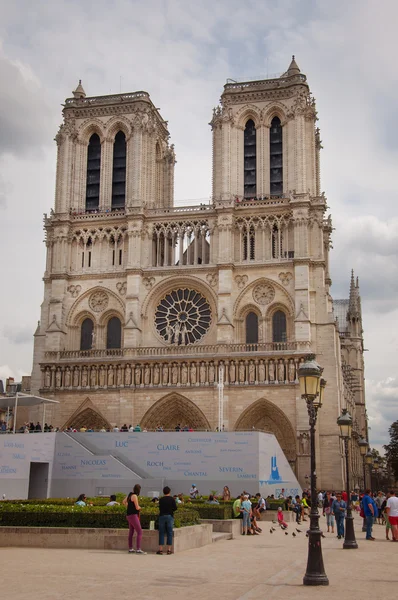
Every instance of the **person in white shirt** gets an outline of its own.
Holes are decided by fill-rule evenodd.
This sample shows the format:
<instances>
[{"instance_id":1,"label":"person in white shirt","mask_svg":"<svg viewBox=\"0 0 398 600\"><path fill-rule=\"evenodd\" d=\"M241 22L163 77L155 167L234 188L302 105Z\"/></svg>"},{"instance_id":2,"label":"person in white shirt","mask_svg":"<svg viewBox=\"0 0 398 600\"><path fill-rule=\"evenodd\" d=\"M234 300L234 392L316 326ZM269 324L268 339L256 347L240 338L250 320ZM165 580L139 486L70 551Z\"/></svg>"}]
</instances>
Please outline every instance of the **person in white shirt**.
<instances>
[{"instance_id":1,"label":"person in white shirt","mask_svg":"<svg viewBox=\"0 0 398 600\"><path fill-rule=\"evenodd\" d=\"M387 501L386 510L389 522L391 526L393 539L394 542L398 542L398 498L394 491L390 491L390 496Z\"/></svg>"},{"instance_id":2,"label":"person in white shirt","mask_svg":"<svg viewBox=\"0 0 398 600\"><path fill-rule=\"evenodd\" d=\"M119 504L116 500L116 495L111 495L110 498L110 502L107 503L106 506L112 506L119 505Z\"/></svg>"}]
</instances>

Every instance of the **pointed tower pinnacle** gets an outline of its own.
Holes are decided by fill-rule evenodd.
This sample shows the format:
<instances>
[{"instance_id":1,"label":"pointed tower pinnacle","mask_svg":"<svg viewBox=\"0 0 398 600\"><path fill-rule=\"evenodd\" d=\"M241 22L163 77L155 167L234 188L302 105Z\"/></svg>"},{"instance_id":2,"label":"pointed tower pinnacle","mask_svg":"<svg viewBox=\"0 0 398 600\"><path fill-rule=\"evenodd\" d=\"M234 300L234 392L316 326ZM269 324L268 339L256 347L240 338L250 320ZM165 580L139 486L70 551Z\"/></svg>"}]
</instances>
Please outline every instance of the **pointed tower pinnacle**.
<instances>
[{"instance_id":1,"label":"pointed tower pinnacle","mask_svg":"<svg viewBox=\"0 0 398 600\"><path fill-rule=\"evenodd\" d=\"M300 70L295 60L295 56L293 54L292 59L292 61L291 62L287 72L287 76L291 76L296 75L300 73Z\"/></svg>"},{"instance_id":2,"label":"pointed tower pinnacle","mask_svg":"<svg viewBox=\"0 0 398 600\"><path fill-rule=\"evenodd\" d=\"M81 80L79 80L79 83L76 89L72 92L75 99L76 98L85 98L86 96L86 94L81 82Z\"/></svg>"},{"instance_id":3,"label":"pointed tower pinnacle","mask_svg":"<svg viewBox=\"0 0 398 600\"><path fill-rule=\"evenodd\" d=\"M349 303L349 307L348 312L352 315L356 314L358 311L359 286L358 277L355 281L354 271L352 268L351 277L350 288Z\"/></svg>"}]
</instances>

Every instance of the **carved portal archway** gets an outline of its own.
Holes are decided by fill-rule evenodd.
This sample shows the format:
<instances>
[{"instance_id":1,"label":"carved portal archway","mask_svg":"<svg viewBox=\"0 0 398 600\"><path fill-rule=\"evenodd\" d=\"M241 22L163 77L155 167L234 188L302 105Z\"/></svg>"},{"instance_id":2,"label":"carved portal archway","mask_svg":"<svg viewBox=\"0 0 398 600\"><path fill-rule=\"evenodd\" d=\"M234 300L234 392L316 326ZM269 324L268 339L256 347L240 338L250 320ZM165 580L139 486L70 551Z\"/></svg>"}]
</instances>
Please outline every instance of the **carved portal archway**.
<instances>
[{"instance_id":1,"label":"carved portal archway","mask_svg":"<svg viewBox=\"0 0 398 600\"><path fill-rule=\"evenodd\" d=\"M160 424L165 430L174 429L178 425L191 427L195 430L210 430L211 428L209 423L203 412L189 399L177 393L171 393L158 401L147 411L141 421L141 427L150 430L155 428Z\"/></svg>"},{"instance_id":2,"label":"carved portal archway","mask_svg":"<svg viewBox=\"0 0 398 600\"><path fill-rule=\"evenodd\" d=\"M277 439L288 461L291 463L296 460L297 455L296 448L296 439L294 430L289 420L282 410L266 399L260 399L247 408L238 419L235 426L235 430L251 430L254 428L269 433L273 433Z\"/></svg>"},{"instance_id":3,"label":"carved portal archway","mask_svg":"<svg viewBox=\"0 0 398 600\"><path fill-rule=\"evenodd\" d=\"M98 430L103 428L107 429L111 429L111 425L94 405L88 397L61 428L64 429L71 427L78 430L83 427L90 429Z\"/></svg>"}]
</instances>

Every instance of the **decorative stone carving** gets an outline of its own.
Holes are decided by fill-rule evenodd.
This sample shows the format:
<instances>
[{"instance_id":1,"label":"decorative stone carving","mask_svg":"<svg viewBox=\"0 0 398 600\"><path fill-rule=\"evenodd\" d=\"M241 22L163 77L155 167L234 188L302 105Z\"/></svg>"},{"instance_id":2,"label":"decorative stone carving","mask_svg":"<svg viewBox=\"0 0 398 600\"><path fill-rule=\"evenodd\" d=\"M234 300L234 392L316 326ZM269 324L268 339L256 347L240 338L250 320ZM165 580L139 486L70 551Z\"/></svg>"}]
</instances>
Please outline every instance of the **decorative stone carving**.
<instances>
[{"instance_id":1,"label":"decorative stone carving","mask_svg":"<svg viewBox=\"0 0 398 600\"><path fill-rule=\"evenodd\" d=\"M245 286L248 280L248 276L246 275L236 275L235 277L235 281L239 289L243 289Z\"/></svg>"},{"instance_id":2,"label":"decorative stone carving","mask_svg":"<svg viewBox=\"0 0 398 600\"><path fill-rule=\"evenodd\" d=\"M248 378L249 384L254 384L255 382L255 364L251 361L249 362L248 373Z\"/></svg>"},{"instance_id":3,"label":"decorative stone carving","mask_svg":"<svg viewBox=\"0 0 398 600\"><path fill-rule=\"evenodd\" d=\"M300 454L307 455L309 454L309 434L306 432L302 432L299 436L299 448Z\"/></svg>"},{"instance_id":4,"label":"decorative stone carving","mask_svg":"<svg viewBox=\"0 0 398 600\"><path fill-rule=\"evenodd\" d=\"M278 367L278 381L281 383L285 381L285 370L283 361L282 358L279 362Z\"/></svg>"},{"instance_id":5,"label":"decorative stone carving","mask_svg":"<svg viewBox=\"0 0 398 600\"><path fill-rule=\"evenodd\" d=\"M155 282L155 278L153 277L144 277L142 281L143 284L146 289L149 290L152 288Z\"/></svg>"},{"instance_id":6,"label":"decorative stone carving","mask_svg":"<svg viewBox=\"0 0 398 600\"><path fill-rule=\"evenodd\" d=\"M190 368L190 381L192 385L195 385L197 380L197 370L196 363L191 363Z\"/></svg>"},{"instance_id":7,"label":"decorative stone carving","mask_svg":"<svg viewBox=\"0 0 398 600\"><path fill-rule=\"evenodd\" d=\"M81 286L79 285L69 285L67 288L67 290L71 295L74 298L76 298L79 294L81 290Z\"/></svg>"},{"instance_id":8,"label":"decorative stone carving","mask_svg":"<svg viewBox=\"0 0 398 600\"><path fill-rule=\"evenodd\" d=\"M127 290L127 282L118 282L116 285L116 287L119 293L123 296L126 294Z\"/></svg>"},{"instance_id":9,"label":"decorative stone carving","mask_svg":"<svg viewBox=\"0 0 398 600\"><path fill-rule=\"evenodd\" d=\"M275 296L275 290L271 285L267 284L259 284L254 288L253 293L253 298L258 304L262 305L266 305L272 302Z\"/></svg>"},{"instance_id":10,"label":"decorative stone carving","mask_svg":"<svg viewBox=\"0 0 398 600\"><path fill-rule=\"evenodd\" d=\"M286 286L288 285L293 277L293 276L291 273L287 272L280 272L278 276L282 284Z\"/></svg>"},{"instance_id":11,"label":"decorative stone carving","mask_svg":"<svg viewBox=\"0 0 398 600\"><path fill-rule=\"evenodd\" d=\"M155 316L155 323L157 331L164 340L172 344L179 345L192 344L202 339L209 329L211 322L211 311L210 306L205 297L200 293L195 290L187 288L180 288L170 292L161 300L156 309Z\"/></svg>"},{"instance_id":12,"label":"decorative stone carving","mask_svg":"<svg viewBox=\"0 0 398 600\"><path fill-rule=\"evenodd\" d=\"M103 291L100 290L92 293L89 299L89 305L91 309L95 312L103 312L107 307L109 302L109 298L107 294Z\"/></svg>"},{"instance_id":13,"label":"decorative stone carving","mask_svg":"<svg viewBox=\"0 0 398 600\"><path fill-rule=\"evenodd\" d=\"M273 361L271 360L269 363L269 381L270 383L274 383L275 379L275 365Z\"/></svg>"},{"instance_id":14,"label":"decorative stone carving","mask_svg":"<svg viewBox=\"0 0 398 600\"><path fill-rule=\"evenodd\" d=\"M295 381L295 365L293 359L290 359L288 369L288 377L289 383L294 383Z\"/></svg>"},{"instance_id":15,"label":"decorative stone carving","mask_svg":"<svg viewBox=\"0 0 398 600\"><path fill-rule=\"evenodd\" d=\"M216 273L210 273L208 274L207 274L206 278L210 286L214 287L217 285L218 281L218 277Z\"/></svg>"},{"instance_id":16,"label":"decorative stone carving","mask_svg":"<svg viewBox=\"0 0 398 600\"><path fill-rule=\"evenodd\" d=\"M159 365L156 364L153 369L153 384L155 385L159 385L160 379L160 370Z\"/></svg>"},{"instance_id":17,"label":"decorative stone carving","mask_svg":"<svg viewBox=\"0 0 398 600\"><path fill-rule=\"evenodd\" d=\"M127 365L125 369L125 384L126 386L130 386L131 384L131 379L132 373L130 365Z\"/></svg>"}]
</instances>

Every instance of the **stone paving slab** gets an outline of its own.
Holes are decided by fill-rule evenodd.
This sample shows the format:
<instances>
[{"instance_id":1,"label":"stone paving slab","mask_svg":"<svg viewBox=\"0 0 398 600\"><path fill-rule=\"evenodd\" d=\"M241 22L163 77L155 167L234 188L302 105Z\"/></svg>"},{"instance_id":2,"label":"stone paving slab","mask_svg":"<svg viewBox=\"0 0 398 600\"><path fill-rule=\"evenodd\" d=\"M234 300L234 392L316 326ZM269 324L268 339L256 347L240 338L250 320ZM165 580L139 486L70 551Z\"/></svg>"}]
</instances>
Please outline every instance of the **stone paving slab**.
<instances>
[{"instance_id":1,"label":"stone paving slab","mask_svg":"<svg viewBox=\"0 0 398 600\"><path fill-rule=\"evenodd\" d=\"M342 550L342 541L328 533L322 541L325 567L330 583L328 587L303 587L302 580L306 566L308 542L304 530L294 538L290 533L294 529L290 524L288 537L279 529L272 534L264 526L262 536L245 536L170 556L144 555L129 555L125 552L110 550L82 550L7 548L0 548L0 563L7 581L7 600L26 600L26 596L43 600L69 600L71 596L92 600L137 596L142 600L166 600L189 596L199 600L215 597L219 600L249 600L260 599L296 600L322 597L322 600L357 597L363 600L374 600L375 596L396 596L398 577L398 543L386 542L384 527L376 525L374 529L376 542L366 542L361 531L361 520L356 516L356 532L359 550Z\"/></svg>"}]
</instances>

